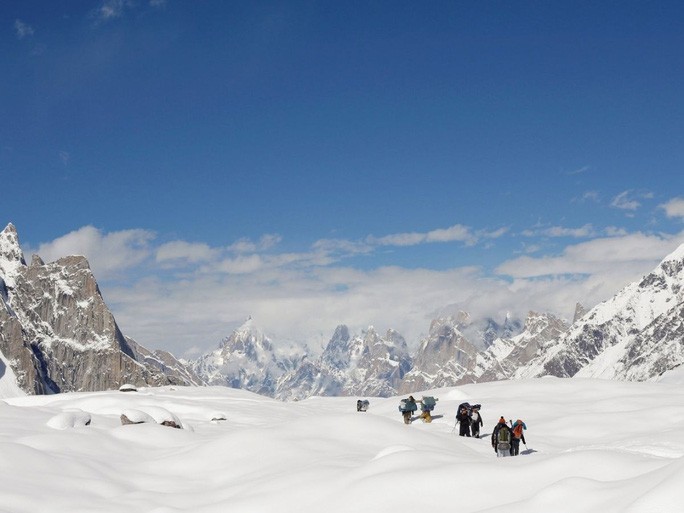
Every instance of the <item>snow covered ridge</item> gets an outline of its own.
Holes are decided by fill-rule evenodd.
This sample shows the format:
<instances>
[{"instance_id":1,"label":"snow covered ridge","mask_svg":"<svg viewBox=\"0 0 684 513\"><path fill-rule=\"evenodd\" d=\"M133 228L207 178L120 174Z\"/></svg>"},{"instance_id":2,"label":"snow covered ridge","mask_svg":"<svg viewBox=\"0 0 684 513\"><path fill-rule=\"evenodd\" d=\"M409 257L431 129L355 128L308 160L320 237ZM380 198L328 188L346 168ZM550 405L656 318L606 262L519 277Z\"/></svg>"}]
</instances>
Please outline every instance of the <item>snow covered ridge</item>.
<instances>
[{"instance_id":1,"label":"snow covered ridge","mask_svg":"<svg viewBox=\"0 0 684 513\"><path fill-rule=\"evenodd\" d=\"M630 284L609 300L598 305L584 315L554 344L546 347L528 365L517 370L514 376L521 377L552 375L563 377L578 376L641 381L656 379L666 371L676 368L684 363L684 244L674 252L666 257L659 266L641 280Z\"/></svg>"},{"instance_id":2,"label":"snow covered ridge","mask_svg":"<svg viewBox=\"0 0 684 513\"><path fill-rule=\"evenodd\" d=\"M410 354L405 339L393 329L379 334L372 326L359 334L352 334L344 324L337 327L323 353L316 358L304 347L284 349L283 344L270 340L251 319L224 340L217 349L187 365L165 351L150 351L121 333L105 303L85 257L68 256L46 265L36 254L28 266L23 258L15 228L10 224L0 234L0 357L8 371L0 374L12 378L20 389L29 394L114 389L127 382L140 386L174 384L200 385L207 384L241 388L283 400L303 399L312 396L372 396L385 397L433 388L535 376L594 377L640 381L657 379L665 372L684 364L684 245L666 257L654 271L619 292L616 296L586 312L578 304L572 326L551 314L530 312L521 332L519 321L507 317L502 325L490 320L473 321L466 312L434 319L416 354Z\"/></svg>"},{"instance_id":3,"label":"snow covered ridge","mask_svg":"<svg viewBox=\"0 0 684 513\"><path fill-rule=\"evenodd\" d=\"M0 352L9 366L19 388L29 394L115 389L125 382L153 385L200 383L199 378L193 383L190 371L184 372L180 363L167 355L154 355L139 345L125 339L105 303L86 259L80 256L67 256L47 265L35 254L29 266L25 262L14 226L10 224L0 234Z\"/></svg>"},{"instance_id":4,"label":"snow covered ridge","mask_svg":"<svg viewBox=\"0 0 684 513\"><path fill-rule=\"evenodd\" d=\"M684 477L684 440L674 434L684 432L684 389L674 375L672 383L633 383L582 379L564 380L551 378L469 385L423 392L439 398L432 423L404 424L397 408L400 397L372 398L367 412L357 412L354 398L318 397L287 404L244 391L222 387L181 387L141 388L136 395L112 391L22 397L0 402L0 443L2 447L1 510L16 513L40 512L71 513L78 511L217 513L221 512L346 513L353 511L392 513L406 509L407 500L439 511L478 512L572 513L583 512L619 513L680 512ZM500 415L508 419L522 419L528 427L520 457L497 459L488 437ZM455 408L464 401L482 404L482 439L459 437L453 432ZM181 420L184 429L174 429L151 422L123 426L119 418L124 411L141 421L157 408L162 408ZM657 413L656 422L634 421L649 410ZM226 411L226 421L211 421L216 410Z\"/></svg>"},{"instance_id":5,"label":"snow covered ridge","mask_svg":"<svg viewBox=\"0 0 684 513\"><path fill-rule=\"evenodd\" d=\"M352 336L344 325L337 328L320 358L304 358L283 362L262 343L258 359L250 360L246 351L234 347L235 340L246 337L255 342L264 336L250 332L255 329L252 321L235 332L224 346L220 358L203 357L194 370L210 383L237 386L282 399L301 399L314 395L379 396L384 397L423 389L517 378L548 376L567 377L577 376L639 381L657 380L663 373L684 364L684 244L643 279L626 287L612 298L587 312L578 303L572 325L550 314L530 312L522 331L514 335L510 318L500 328L504 335L497 338L487 335L488 346L483 350L472 343L465 334L474 332L466 314L436 319L432 322L429 335L422 342L416 354L410 355L400 335L391 331L383 338L372 327L360 335ZM491 333L491 325L484 328L483 334ZM242 375L235 374L238 367Z\"/></svg>"}]
</instances>

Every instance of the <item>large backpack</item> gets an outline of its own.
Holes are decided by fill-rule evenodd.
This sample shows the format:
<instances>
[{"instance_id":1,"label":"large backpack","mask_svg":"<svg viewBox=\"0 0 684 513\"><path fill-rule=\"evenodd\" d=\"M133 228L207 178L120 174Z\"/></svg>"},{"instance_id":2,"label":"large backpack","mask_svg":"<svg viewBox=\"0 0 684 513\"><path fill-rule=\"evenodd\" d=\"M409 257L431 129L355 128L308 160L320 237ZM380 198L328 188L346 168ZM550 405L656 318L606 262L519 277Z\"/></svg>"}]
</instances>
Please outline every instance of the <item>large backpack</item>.
<instances>
[{"instance_id":1,"label":"large backpack","mask_svg":"<svg viewBox=\"0 0 684 513\"><path fill-rule=\"evenodd\" d=\"M435 407L437 399L431 396L427 396L427 397L424 396L422 400L422 408L421 406L422 411L433 411Z\"/></svg>"},{"instance_id":2,"label":"large backpack","mask_svg":"<svg viewBox=\"0 0 684 513\"><path fill-rule=\"evenodd\" d=\"M520 439L523 435L523 431L526 427L525 423L522 420L518 419L513 425L513 434L516 439Z\"/></svg>"},{"instance_id":3,"label":"large backpack","mask_svg":"<svg viewBox=\"0 0 684 513\"><path fill-rule=\"evenodd\" d=\"M503 425L498 429L497 436L497 448L500 450L509 450L511 446L511 432L507 426Z\"/></svg>"},{"instance_id":4,"label":"large backpack","mask_svg":"<svg viewBox=\"0 0 684 513\"><path fill-rule=\"evenodd\" d=\"M417 406L415 402L412 402L407 399L401 399L399 407L399 411L403 413L406 412L413 412L417 410Z\"/></svg>"}]
</instances>

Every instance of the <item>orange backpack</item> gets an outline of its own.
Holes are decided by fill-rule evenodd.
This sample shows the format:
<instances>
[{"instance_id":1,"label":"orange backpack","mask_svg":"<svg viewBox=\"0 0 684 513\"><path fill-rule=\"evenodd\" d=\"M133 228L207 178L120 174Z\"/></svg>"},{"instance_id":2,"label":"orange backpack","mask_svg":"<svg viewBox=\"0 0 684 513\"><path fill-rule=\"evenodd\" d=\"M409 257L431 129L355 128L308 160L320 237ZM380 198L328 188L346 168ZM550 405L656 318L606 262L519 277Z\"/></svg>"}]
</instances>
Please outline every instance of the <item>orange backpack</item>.
<instances>
[{"instance_id":1,"label":"orange backpack","mask_svg":"<svg viewBox=\"0 0 684 513\"><path fill-rule=\"evenodd\" d=\"M520 439L523 435L523 432L524 424L522 420L518 419L514 425L513 430L513 434L516 438Z\"/></svg>"}]
</instances>

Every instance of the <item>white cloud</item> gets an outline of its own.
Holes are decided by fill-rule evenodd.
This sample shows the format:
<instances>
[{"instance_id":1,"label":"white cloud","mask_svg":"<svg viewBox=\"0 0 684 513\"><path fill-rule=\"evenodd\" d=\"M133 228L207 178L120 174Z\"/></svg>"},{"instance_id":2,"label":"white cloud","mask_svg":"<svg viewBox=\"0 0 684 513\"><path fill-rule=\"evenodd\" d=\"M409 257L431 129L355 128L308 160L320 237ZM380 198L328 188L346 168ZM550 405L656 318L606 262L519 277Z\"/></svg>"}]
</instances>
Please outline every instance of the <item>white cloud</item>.
<instances>
[{"instance_id":1,"label":"white cloud","mask_svg":"<svg viewBox=\"0 0 684 513\"><path fill-rule=\"evenodd\" d=\"M678 198L674 198L667 202L658 206L663 209L664 209L667 216L671 218L678 217L684 219L684 198Z\"/></svg>"},{"instance_id":2,"label":"white cloud","mask_svg":"<svg viewBox=\"0 0 684 513\"><path fill-rule=\"evenodd\" d=\"M95 17L101 21L107 21L121 17L126 9L132 5L130 1L126 0L106 0L95 10Z\"/></svg>"},{"instance_id":3,"label":"white cloud","mask_svg":"<svg viewBox=\"0 0 684 513\"><path fill-rule=\"evenodd\" d=\"M501 237L511 230L507 227L503 227L493 231L483 231L478 233L481 237L491 239L496 239Z\"/></svg>"},{"instance_id":4,"label":"white cloud","mask_svg":"<svg viewBox=\"0 0 684 513\"><path fill-rule=\"evenodd\" d=\"M591 169L590 166L587 165L580 168L574 170L567 173L569 175L574 175L581 174L585 173Z\"/></svg>"},{"instance_id":5,"label":"white cloud","mask_svg":"<svg viewBox=\"0 0 684 513\"><path fill-rule=\"evenodd\" d=\"M353 241L342 239L322 239L315 242L311 247L314 251L326 254L334 254L355 255L369 253L375 248L370 244L365 242Z\"/></svg>"},{"instance_id":6,"label":"white cloud","mask_svg":"<svg viewBox=\"0 0 684 513\"><path fill-rule=\"evenodd\" d=\"M229 246L228 250L237 253L246 253L264 251L273 247L280 243L282 240L282 236L275 234L264 234L259 240L255 242L250 239L246 238L241 239Z\"/></svg>"},{"instance_id":7,"label":"white cloud","mask_svg":"<svg viewBox=\"0 0 684 513\"><path fill-rule=\"evenodd\" d=\"M597 203L600 201L600 196L598 192L596 191L586 191L582 196L582 201L591 201Z\"/></svg>"},{"instance_id":8,"label":"white cloud","mask_svg":"<svg viewBox=\"0 0 684 513\"><path fill-rule=\"evenodd\" d=\"M134 0L103 0L101 4L90 14L98 23L102 22L106 22L123 17L127 11L144 8L144 3L138 2ZM167 4L167 0L149 0L147 5L154 9L161 9L165 8Z\"/></svg>"},{"instance_id":9,"label":"white cloud","mask_svg":"<svg viewBox=\"0 0 684 513\"><path fill-rule=\"evenodd\" d=\"M640 207L640 203L634 199L629 198L630 191L624 191L613 198L611 202L612 207L624 210L635 210Z\"/></svg>"},{"instance_id":10,"label":"white cloud","mask_svg":"<svg viewBox=\"0 0 684 513\"><path fill-rule=\"evenodd\" d=\"M623 210L634 211L641 207L640 199L652 199L654 195L650 192L644 191L636 191L628 190L622 192L613 198L610 205L615 208Z\"/></svg>"},{"instance_id":11,"label":"white cloud","mask_svg":"<svg viewBox=\"0 0 684 513\"><path fill-rule=\"evenodd\" d=\"M458 269L447 271L413 270L395 267L389 267L366 271L342 267L310 269L264 269L259 273L220 275L215 273L198 276L178 287L168 283L146 281L136 285L133 290L126 289L108 290L107 294L113 301L117 319L125 332L150 347L166 344L174 354L183 354L186 347L201 346L205 350L215 347L243 319L251 315L262 328L283 338L318 345L326 343L339 323L345 323L356 332L373 324L378 330L396 329L414 343L429 327L431 313L447 304L464 301L476 291L485 292L475 269Z\"/></svg>"},{"instance_id":12,"label":"white cloud","mask_svg":"<svg viewBox=\"0 0 684 513\"><path fill-rule=\"evenodd\" d=\"M219 250L213 249L208 245L203 243L191 243L184 241L173 241L160 245L156 251L156 261L161 263L171 261L189 263L194 263L208 261L213 259L219 254Z\"/></svg>"},{"instance_id":13,"label":"white cloud","mask_svg":"<svg viewBox=\"0 0 684 513\"><path fill-rule=\"evenodd\" d=\"M365 241L371 245L386 246L411 246L425 243L446 242L460 241L469 244L474 244L478 239L471 231L469 227L458 224L444 229L437 229L427 232L412 232L393 234L380 237L369 236Z\"/></svg>"},{"instance_id":14,"label":"white cloud","mask_svg":"<svg viewBox=\"0 0 684 513\"><path fill-rule=\"evenodd\" d=\"M14 27L16 32L17 37L20 39L27 37L33 36L35 30L31 26L21 20L16 19L14 23Z\"/></svg>"},{"instance_id":15,"label":"white cloud","mask_svg":"<svg viewBox=\"0 0 684 513\"><path fill-rule=\"evenodd\" d=\"M225 259L210 268L211 272L219 272L229 274L248 274L256 272L264 267L264 262L261 256L254 254L253 255L239 256L238 257Z\"/></svg>"},{"instance_id":16,"label":"white cloud","mask_svg":"<svg viewBox=\"0 0 684 513\"><path fill-rule=\"evenodd\" d=\"M136 279L132 273L122 277L117 284L107 281L105 295L123 331L147 347L166 349L179 356L192 357L211 349L249 315L276 340L304 341L315 347L326 344L338 324L345 323L356 333L372 324L380 331L396 328L414 347L428 330L432 317L450 308L468 310L475 318L487 316L502 320L507 311L524 318L528 310L548 311L569 318L577 300L590 307L616 293L620 288L649 271L684 238L684 232L674 235L625 234L614 228L615 235L571 245L556 256L522 256L502 263L495 271L500 275L488 275L480 267L464 266L444 270L418 269L390 266L364 270L340 264L345 256L361 254L383 246L335 240L319 240L309 251L288 253L271 252L237 252L235 245L215 249L206 244L175 241L151 247L154 234L143 229L104 234L92 227L85 227L38 248L46 259L79 253L87 255L99 280L133 266L152 256L162 265L181 261L189 272L176 276L152 268L146 278ZM440 240L467 234L470 230L447 232L433 230L433 239ZM271 248L272 236L264 236L251 246ZM492 238L503 235L505 229L489 233Z\"/></svg>"},{"instance_id":17,"label":"white cloud","mask_svg":"<svg viewBox=\"0 0 684 513\"><path fill-rule=\"evenodd\" d=\"M628 274L632 275L635 268L644 269L656 264L682 242L682 234L675 236L665 236L636 233L627 235L596 239L567 247L560 256L544 256L536 258L524 256L505 262L496 269L497 273L517 278L524 278L579 274L589 275L608 272L615 267L622 267Z\"/></svg>"},{"instance_id":18,"label":"white cloud","mask_svg":"<svg viewBox=\"0 0 684 513\"><path fill-rule=\"evenodd\" d=\"M595 235L595 230L591 224L587 224L578 228L570 228L558 226L548 227L550 228L526 230L522 232L522 235L529 237L537 237L542 236L555 238L560 237L583 238L590 237Z\"/></svg>"},{"instance_id":19,"label":"white cloud","mask_svg":"<svg viewBox=\"0 0 684 513\"><path fill-rule=\"evenodd\" d=\"M99 230L91 226L86 226L47 243L40 244L36 252L47 262L53 261L61 257L69 255L82 255L86 257L97 278L102 279L112 276L121 271L137 266L151 254L149 244L155 237L154 233L149 231L140 229L126 230L104 234Z\"/></svg>"},{"instance_id":20,"label":"white cloud","mask_svg":"<svg viewBox=\"0 0 684 513\"><path fill-rule=\"evenodd\" d=\"M161 345L181 356L188 347L212 349L249 315L276 340L293 340L319 347L327 343L337 324L346 323L354 333L373 325L377 330L397 329L414 348L438 312L464 309L476 318L489 316L502 321L507 311L522 319L531 310L550 312L570 318L577 300L590 307L610 297L628 283L648 272L677 245L675 238L634 234L623 238L600 239L568 247L560 257L520 258L504 263L497 271L510 277L486 275L479 267L462 267L440 270L387 267L365 270L332 264L327 266L280 266L259 257L244 257L222 262L225 273L202 273L183 281L183 285L147 281L136 284L133 290L123 288L108 291L108 297L115 297L115 312L124 332L153 348Z\"/></svg>"}]
</instances>

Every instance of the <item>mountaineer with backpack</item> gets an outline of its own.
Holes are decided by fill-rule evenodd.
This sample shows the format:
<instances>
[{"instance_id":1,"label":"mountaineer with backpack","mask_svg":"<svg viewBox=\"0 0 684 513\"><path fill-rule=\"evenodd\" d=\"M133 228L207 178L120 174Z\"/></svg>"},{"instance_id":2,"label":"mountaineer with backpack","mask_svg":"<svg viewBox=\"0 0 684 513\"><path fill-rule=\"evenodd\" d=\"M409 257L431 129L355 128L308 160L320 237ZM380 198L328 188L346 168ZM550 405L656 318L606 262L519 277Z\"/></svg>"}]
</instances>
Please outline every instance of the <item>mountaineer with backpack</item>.
<instances>
[{"instance_id":1,"label":"mountaineer with backpack","mask_svg":"<svg viewBox=\"0 0 684 513\"><path fill-rule=\"evenodd\" d=\"M421 413L420 418L426 423L432 423L432 418L431 413L434 409L438 398L430 396L423 396L422 400L418 401L421 403Z\"/></svg>"},{"instance_id":2,"label":"mountaineer with backpack","mask_svg":"<svg viewBox=\"0 0 684 513\"><path fill-rule=\"evenodd\" d=\"M493 449L494 449L498 457L505 457L511 455L511 441L513 437L512 430L507 424L505 418L502 416L499 420L492 433L491 441Z\"/></svg>"},{"instance_id":3,"label":"mountaineer with backpack","mask_svg":"<svg viewBox=\"0 0 684 513\"><path fill-rule=\"evenodd\" d=\"M405 424L410 424L412 420L412 415L417 409L417 405L415 400L412 395L407 399L403 399L400 401L399 410L402 414L403 418Z\"/></svg>"},{"instance_id":4,"label":"mountaineer with backpack","mask_svg":"<svg viewBox=\"0 0 684 513\"><path fill-rule=\"evenodd\" d=\"M470 417L470 424L472 435L473 437L478 438L480 437L480 427L483 426L483 422L481 416L479 412L481 405L477 404L472 406Z\"/></svg>"},{"instance_id":5,"label":"mountaineer with backpack","mask_svg":"<svg viewBox=\"0 0 684 513\"><path fill-rule=\"evenodd\" d=\"M512 425L512 432L513 436L511 442L511 455L515 456L519 455L519 446L521 440L526 446L526 443L523 431L527 429L525 424L522 420L518 419Z\"/></svg>"},{"instance_id":6,"label":"mountaineer with backpack","mask_svg":"<svg viewBox=\"0 0 684 513\"><path fill-rule=\"evenodd\" d=\"M465 436L470 437L470 414L471 408L470 404L466 402L459 405L456 416L456 421L460 423L459 436Z\"/></svg>"}]
</instances>

